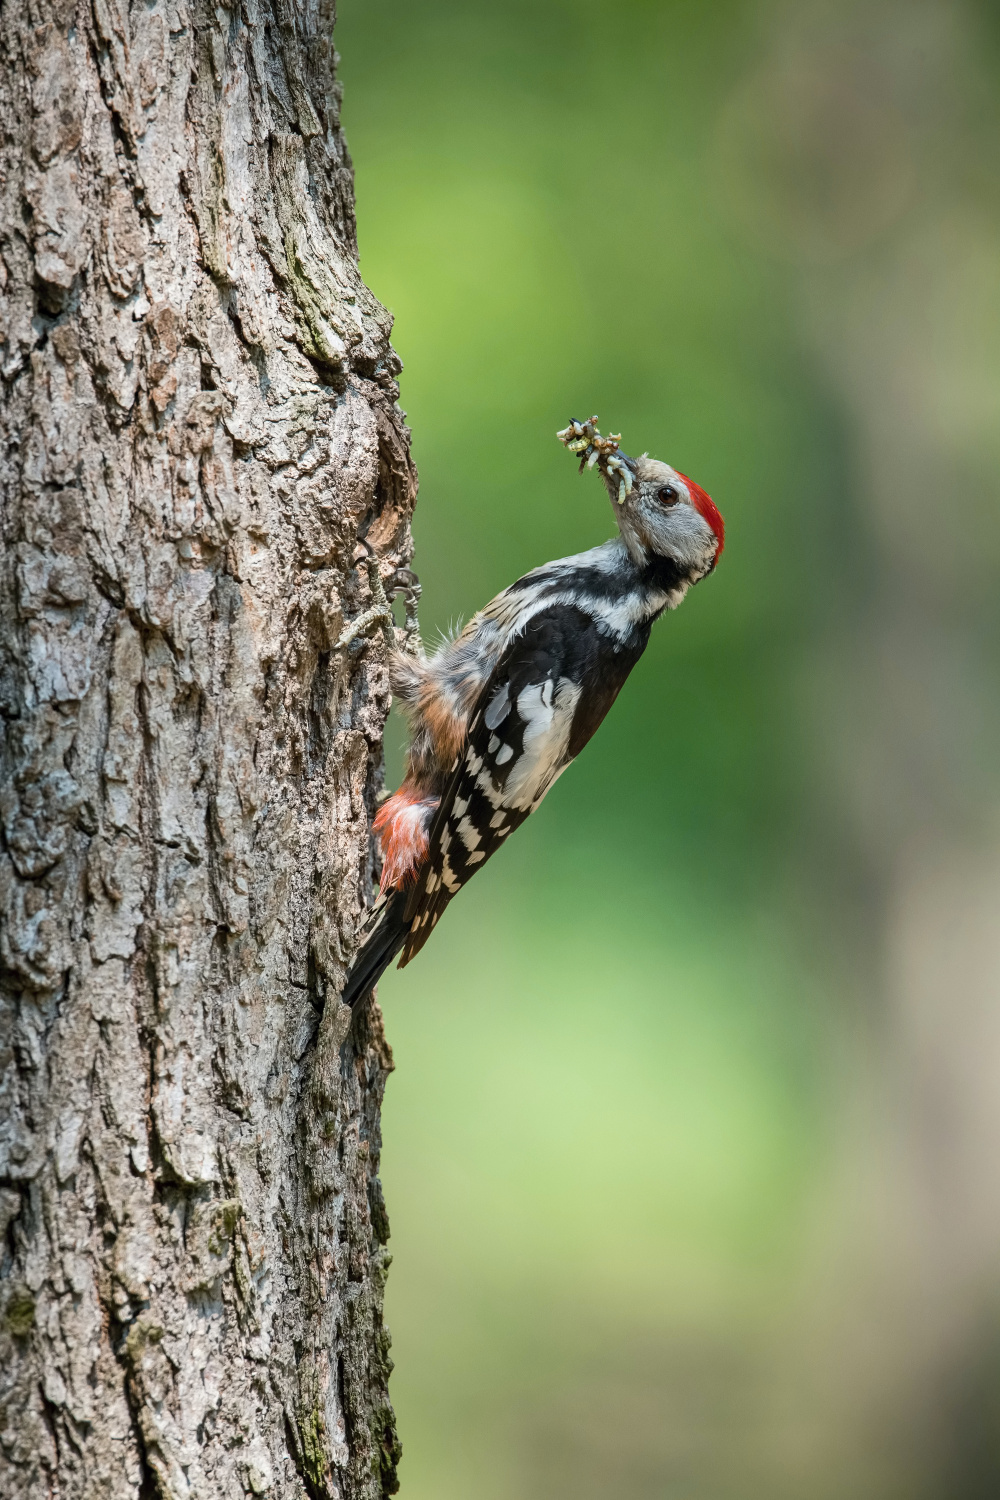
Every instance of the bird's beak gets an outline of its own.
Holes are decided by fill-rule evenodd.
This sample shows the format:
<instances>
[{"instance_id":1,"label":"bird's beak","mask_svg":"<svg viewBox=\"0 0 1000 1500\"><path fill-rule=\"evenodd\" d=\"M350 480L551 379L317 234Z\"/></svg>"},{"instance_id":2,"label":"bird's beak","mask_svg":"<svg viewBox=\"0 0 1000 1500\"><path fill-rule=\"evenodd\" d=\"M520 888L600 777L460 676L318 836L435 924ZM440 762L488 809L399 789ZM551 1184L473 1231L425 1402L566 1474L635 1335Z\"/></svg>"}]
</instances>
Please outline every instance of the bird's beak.
<instances>
[{"instance_id":1,"label":"bird's beak","mask_svg":"<svg viewBox=\"0 0 1000 1500\"><path fill-rule=\"evenodd\" d=\"M575 419L564 429L557 433L557 437L570 451L580 455L580 471L597 466L613 500L622 506L633 487L636 468L634 460L619 451L620 433L602 437L596 427L597 417L593 416L586 423Z\"/></svg>"},{"instance_id":2,"label":"bird's beak","mask_svg":"<svg viewBox=\"0 0 1000 1500\"><path fill-rule=\"evenodd\" d=\"M617 506L623 506L633 489L636 475L636 468L634 460L624 453L618 451L599 462L599 469L613 503Z\"/></svg>"}]
</instances>

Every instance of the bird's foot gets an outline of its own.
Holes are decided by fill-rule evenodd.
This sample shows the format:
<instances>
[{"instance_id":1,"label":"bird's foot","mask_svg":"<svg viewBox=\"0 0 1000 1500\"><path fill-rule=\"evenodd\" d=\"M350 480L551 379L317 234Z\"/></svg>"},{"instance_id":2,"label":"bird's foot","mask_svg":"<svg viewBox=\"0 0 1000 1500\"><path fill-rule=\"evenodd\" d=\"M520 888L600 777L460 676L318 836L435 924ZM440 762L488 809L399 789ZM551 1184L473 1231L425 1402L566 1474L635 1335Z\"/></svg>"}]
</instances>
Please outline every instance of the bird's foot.
<instances>
[{"instance_id":1,"label":"bird's foot","mask_svg":"<svg viewBox=\"0 0 1000 1500\"><path fill-rule=\"evenodd\" d=\"M403 650L409 653L415 652L420 644L418 610L421 588L418 576L410 568L399 568L393 576L392 594L403 593L405 617Z\"/></svg>"},{"instance_id":2,"label":"bird's foot","mask_svg":"<svg viewBox=\"0 0 1000 1500\"><path fill-rule=\"evenodd\" d=\"M573 418L567 428L557 432L558 439L572 452L580 454L580 471L599 465L609 477L618 475L618 503L622 504L633 488L634 476L625 456L619 453L621 434L611 434L603 438L596 427L597 418L596 414L584 422Z\"/></svg>"},{"instance_id":3,"label":"bird's foot","mask_svg":"<svg viewBox=\"0 0 1000 1500\"><path fill-rule=\"evenodd\" d=\"M372 602L369 608L345 626L335 646L335 650L343 650L356 640L367 636L374 626L380 626L388 651L398 650L395 623L391 601L398 592L404 594L405 621L402 646L403 651L413 651L419 641L419 628L417 610L421 587L416 574L405 568L397 569L391 578L388 594L380 573L377 558L370 554L365 559Z\"/></svg>"},{"instance_id":4,"label":"bird's foot","mask_svg":"<svg viewBox=\"0 0 1000 1500\"><path fill-rule=\"evenodd\" d=\"M346 625L335 645L335 650L343 650L356 640L365 637L374 626L380 626L388 649L393 651L396 645L394 619L390 601L386 594L379 570L377 558L370 555L365 559L372 602L369 608Z\"/></svg>"}]
</instances>

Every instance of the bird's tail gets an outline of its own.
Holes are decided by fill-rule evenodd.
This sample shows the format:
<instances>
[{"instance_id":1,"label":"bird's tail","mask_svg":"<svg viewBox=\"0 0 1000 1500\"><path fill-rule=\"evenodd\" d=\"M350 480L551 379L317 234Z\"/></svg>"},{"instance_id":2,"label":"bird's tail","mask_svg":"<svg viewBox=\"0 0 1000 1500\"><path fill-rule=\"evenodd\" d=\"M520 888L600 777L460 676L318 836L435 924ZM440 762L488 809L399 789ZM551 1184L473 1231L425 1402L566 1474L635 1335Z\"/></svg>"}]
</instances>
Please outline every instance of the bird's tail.
<instances>
[{"instance_id":1,"label":"bird's tail","mask_svg":"<svg viewBox=\"0 0 1000 1500\"><path fill-rule=\"evenodd\" d=\"M369 992L404 944L408 928L404 915L408 892L396 890L380 897L373 908L368 921L366 934L346 981L342 997L345 1004L352 1006Z\"/></svg>"}]
</instances>

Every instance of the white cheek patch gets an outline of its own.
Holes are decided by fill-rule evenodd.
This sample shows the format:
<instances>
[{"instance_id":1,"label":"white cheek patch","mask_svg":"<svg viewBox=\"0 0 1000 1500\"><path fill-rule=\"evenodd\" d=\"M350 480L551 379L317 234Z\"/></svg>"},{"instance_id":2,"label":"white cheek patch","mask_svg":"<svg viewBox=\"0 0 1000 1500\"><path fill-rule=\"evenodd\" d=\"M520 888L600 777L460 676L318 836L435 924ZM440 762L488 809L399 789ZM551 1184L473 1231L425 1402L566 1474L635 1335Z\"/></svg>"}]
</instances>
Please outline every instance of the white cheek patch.
<instances>
[{"instance_id":1,"label":"white cheek patch","mask_svg":"<svg viewBox=\"0 0 1000 1500\"><path fill-rule=\"evenodd\" d=\"M659 554L672 556L681 568L700 569L708 566L715 555L717 543L714 533L700 514L689 504L682 501L663 513L652 514L646 508L639 518L644 542Z\"/></svg>"}]
</instances>

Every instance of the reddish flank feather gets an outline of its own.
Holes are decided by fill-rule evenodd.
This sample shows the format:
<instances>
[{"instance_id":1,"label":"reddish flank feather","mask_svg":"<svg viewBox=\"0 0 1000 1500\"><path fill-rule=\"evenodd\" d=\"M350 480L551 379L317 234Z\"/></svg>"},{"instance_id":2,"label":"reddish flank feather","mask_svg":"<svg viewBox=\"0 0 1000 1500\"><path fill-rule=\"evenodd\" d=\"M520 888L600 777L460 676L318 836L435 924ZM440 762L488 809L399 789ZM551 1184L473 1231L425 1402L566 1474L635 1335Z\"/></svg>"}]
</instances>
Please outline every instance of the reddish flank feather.
<instances>
[{"instance_id":1,"label":"reddish flank feather","mask_svg":"<svg viewBox=\"0 0 1000 1500\"><path fill-rule=\"evenodd\" d=\"M423 796L412 787L405 784L398 791L386 800L374 819L373 828L379 839L384 860L379 890L383 894L389 889L401 890L412 882L427 856L428 846L428 829L433 814L439 804L440 798Z\"/></svg>"},{"instance_id":2,"label":"reddish flank feather","mask_svg":"<svg viewBox=\"0 0 1000 1500\"><path fill-rule=\"evenodd\" d=\"M718 541L716 561L720 558L724 549L725 526L722 516L712 499L704 489L686 475L680 474L688 488L692 503L712 530Z\"/></svg>"}]
</instances>

